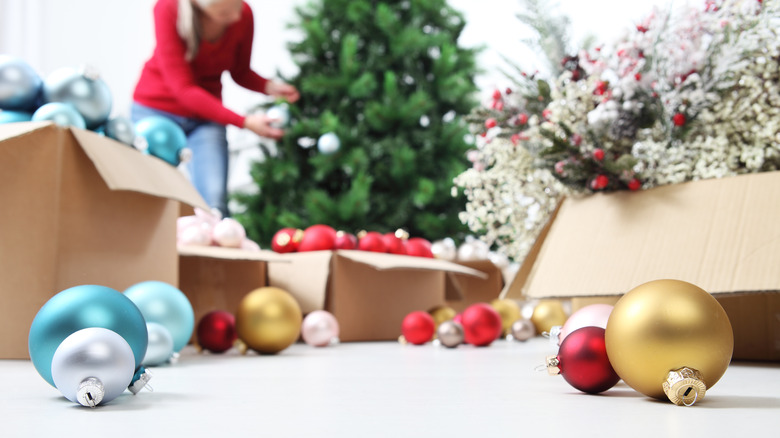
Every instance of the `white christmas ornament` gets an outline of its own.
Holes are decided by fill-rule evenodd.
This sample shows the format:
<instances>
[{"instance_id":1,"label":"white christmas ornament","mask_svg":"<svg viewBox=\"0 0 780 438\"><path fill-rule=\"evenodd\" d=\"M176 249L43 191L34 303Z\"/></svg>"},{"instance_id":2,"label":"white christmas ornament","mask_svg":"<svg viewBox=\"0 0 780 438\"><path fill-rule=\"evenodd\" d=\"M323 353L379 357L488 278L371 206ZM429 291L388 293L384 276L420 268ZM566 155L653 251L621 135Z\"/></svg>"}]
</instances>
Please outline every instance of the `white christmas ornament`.
<instances>
[{"instance_id":1,"label":"white christmas ornament","mask_svg":"<svg viewBox=\"0 0 780 438\"><path fill-rule=\"evenodd\" d=\"M434 241L431 246L431 251L436 259L441 259L447 261L454 261L457 257L457 246L452 238L445 238L445 239Z\"/></svg>"},{"instance_id":2,"label":"white christmas ornament","mask_svg":"<svg viewBox=\"0 0 780 438\"><path fill-rule=\"evenodd\" d=\"M484 260L488 258L489 248L487 244L471 236L467 236L466 241L458 248L457 259L460 261L471 261Z\"/></svg>"},{"instance_id":3,"label":"white christmas ornament","mask_svg":"<svg viewBox=\"0 0 780 438\"><path fill-rule=\"evenodd\" d=\"M174 353L174 342L171 333L166 327L161 324L152 322L147 322L148 340L148 344L146 353L142 361L142 365L149 366L156 366L164 364L170 360Z\"/></svg>"},{"instance_id":4,"label":"white christmas ornament","mask_svg":"<svg viewBox=\"0 0 780 438\"><path fill-rule=\"evenodd\" d=\"M324 134L318 139L317 144L318 149L321 153L326 154L331 154L337 152L340 148L340 141L337 135L333 132L329 132Z\"/></svg>"},{"instance_id":5,"label":"white christmas ornament","mask_svg":"<svg viewBox=\"0 0 780 438\"><path fill-rule=\"evenodd\" d=\"M221 247L240 248L244 239L246 238L246 232L242 225L234 219L230 218L224 218L215 225L212 232L212 240Z\"/></svg>"},{"instance_id":6,"label":"white christmas ornament","mask_svg":"<svg viewBox=\"0 0 780 438\"><path fill-rule=\"evenodd\" d=\"M290 116L289 111L286 105L275 105L266 110L266 116L273 121L269 123L271 127L280 129L285 127L289 124Z\"/></svg>"}]
</instances>

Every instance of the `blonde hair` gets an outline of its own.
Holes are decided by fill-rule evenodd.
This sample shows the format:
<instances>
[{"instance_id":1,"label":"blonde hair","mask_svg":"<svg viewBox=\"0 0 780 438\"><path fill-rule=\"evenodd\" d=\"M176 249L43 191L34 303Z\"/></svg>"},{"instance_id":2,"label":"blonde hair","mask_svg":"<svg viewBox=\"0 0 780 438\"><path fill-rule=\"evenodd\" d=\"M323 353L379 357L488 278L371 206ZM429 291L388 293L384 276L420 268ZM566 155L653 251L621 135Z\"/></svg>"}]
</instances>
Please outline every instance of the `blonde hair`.
<instances>
[{"instance_id":1,"label":"blonde hair","mask_svg":"<svg viewBox=\"0 0 780 438\"><path fill-rule=\"evenodd\" d=\"M201 39L201 31L198 14L192 2L196 2L201 7L206 7L218 0L178 0L178 10L176 27L179 35L184 41L186 46L185 59L190 62L197 54Z\"/></svg>"}]
</instances>

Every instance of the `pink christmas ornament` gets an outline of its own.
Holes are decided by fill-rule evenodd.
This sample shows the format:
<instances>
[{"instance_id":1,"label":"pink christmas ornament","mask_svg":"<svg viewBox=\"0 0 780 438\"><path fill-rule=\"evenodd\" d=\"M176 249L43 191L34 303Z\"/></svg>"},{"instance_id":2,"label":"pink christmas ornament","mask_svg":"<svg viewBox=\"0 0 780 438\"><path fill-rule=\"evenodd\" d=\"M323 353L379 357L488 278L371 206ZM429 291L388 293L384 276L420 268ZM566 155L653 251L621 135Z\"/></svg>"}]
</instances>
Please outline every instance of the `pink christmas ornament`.
<instances>
[{"instance_id":1,"label":"pink christmas ornament","mask_svg":"<svg viewBox=\"0 0 780 438\"><path fill-rule=\"evenodd\" d=\"M317 347L321 347L329 345L333 340L337 340L339 333L339 325L335 317L329 312L322 310L317 310L310 313L303 319L301 332L304 342L309 345Z\"/></svg>"},{"instance_id":2,"label":"pink christmas ornament","mask_svg":"<svg viewBox=\"0 0 780 438\"><path fill-rule=\"evenodd\" d=\"M244 239L246 238L245 230L239 222L231 218L226 218L219 221L214 227L212 233L212 240L218 245L223 247L240 248Z\"/></svg>"},{"instance_id":3,"label":"pink christmas ornament","mask_svg":"<svg viewBox=\"0 0 780 438\"><path fill-rule=\"evenodd\" d=\"M243 240L240 248L244 250L253 252L257 252L261 250L261 248L259 244L247 238L243 238L245 239Z\"/></svg>"},{"instance_id":4,"label":"pink christmas ornament","mask_svg":"<svg viewBox=\"0 0 780 438\"><path fill-rule=\"evenodd\" d=\"M560 345L569 334L580 328L592 326L606 329L607 321L614 306L606 304L592 304L584 307L576 311L569 317L561 328L558 337L558 345Z\"/></svg>"}]
</instances>

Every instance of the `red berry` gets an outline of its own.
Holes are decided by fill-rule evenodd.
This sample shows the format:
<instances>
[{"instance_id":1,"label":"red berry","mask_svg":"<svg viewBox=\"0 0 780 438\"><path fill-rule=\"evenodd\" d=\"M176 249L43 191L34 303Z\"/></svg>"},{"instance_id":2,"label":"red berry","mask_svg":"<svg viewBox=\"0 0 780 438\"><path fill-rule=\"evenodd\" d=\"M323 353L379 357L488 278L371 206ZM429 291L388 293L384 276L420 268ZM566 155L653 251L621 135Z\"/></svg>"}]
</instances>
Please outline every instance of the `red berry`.
<instances>
[{"instance_id":1,"label":"red berry","mask_svg":"<svg viewBox=\"0 0 780 438\"><path fill-rule=\"evenodd\" d=\"M636 73L634 76L637 81L639 81L643 78L642 77L641 73Z\"/></svg>"},{"instance_id":2,"label":"red berry","mask_svg":"<svg viewBox=\"0 0 780 438\"><path fill-rule=\"evenodd\" d=\"M600 190L606 188L609 182L609 178L605 175L599 175L595 177L591 184L591 187L595 190Z\"/></svg>"},{"instance_id":3,"label":"red berry","mask_svg":"<svg viewBox=\"0 0 780 438\"><path fill-rule=\"evenodd\" d=\"M551 111L550 109L546 109L542 111L542 115L545 120L549 120L549 118L551 115Z\"/></svg>"},{"instance_id":4,"label":"red berry","mask_svg":"<svg viewBox=\"0 0 780 438\"><path fill-rule=\"evenodd\" d=\"M602 149L598 148L595 148L593 152L593 158L598 161L602 161L604 158L605 153L604 152Z\"/></svg>"},{"instance_id":5,"label":"red berry","mask_svg":"<svg viewBox=\"0 0 780 438\"><path fill-rule=\"evenodd\" d=\"M515 121L515 125L523 125L527 123L528 121L528 115L524 113L522 113L518 115Z\"/></svg>"},{"instance_id":6,"label":"red berry","mask_svg":"<svg viewBox=\"0 0 780 438\"><path fill-rule=\"evenodd\" d=\"M497 124L496 120L493 118L488 118L485 122L485 127L488 129L495 127Z\"/></svg>"},{"instance_id":7,"label":"red berry","mask_svg":"<svg viewBox=\"0 0 780 438\"><path fill-rule=\"evenodd\" d=\"M520 135L516 133L511 136L511 141L513 145L517 145L520 140Z\"/></svg>"},{"instance_id":8,"label":"red berry","mask_svg":"<svg viewBox=\"0 0 780 438\"><path fill-rule=\"evenodd\" d=\"M507 95L510 95L512 92L511 88L509 88L507 87L505 91L506 96Z\"/></svg>"},{"instance_id":9,"label":"red berry","mask_svg":"<svg viewBox=\"0 0 780 438\"><path fill-rule=\"evenodd\" d=\"M597 81L596 83L596 87L594 91L594 94L599 95L603 95L607 90L608 85L607 82L601 81Z\"/></svg>"},{"instance_id":10,"label":"red berry","mask_svg":"<svg viewBox=\"0 0 780 438\"><path fill-rule=\"evenodd\" d=\"M495 104L495 109L498 111L503 111L504 107L504 105L503 101L497 101L496 106Z\"/></svg>"},{"instance_id":11,"label":"red berry","mask_svg":"<svg viewBox=\"0 0 780 438\"><path fill-rule=\"evenodd\" d=\"M582 141L582 136L578 134L573 134L571 138L572 144L578 147L581 145Z\"/></svg>"},{"instance_id":12,"label":"red berry","mask_svg":"<svg viewBox=\"0 0 780 438\"><path fill-rule=\"evenodd\" d=\"M684 125L685 124L687 120L685 115L681 113L675 113L673 117L673 121L674 125L679 127Z\"/></svg>"},{"instance_id":13,"label":"red berry","mask_svg":"<svg viewBox=\"0 0 780 438\"><path fill-rule=\"evenodd\" d=\"M497 89L493 92L493 96L492 96L494 100L497 100L501 98L501 92Z\"/></svg>"},{"instance_id":14,"label":"red berry","mask_svg":"<svg viewBox=\"0 0 780 438\"><path fill-rule=\"evenodd\" d=\"M634 191L639 190L641 187L641 183L637 178L633 178L628 182L628 186L629 190Z\"/></svg>"}]
</instances>

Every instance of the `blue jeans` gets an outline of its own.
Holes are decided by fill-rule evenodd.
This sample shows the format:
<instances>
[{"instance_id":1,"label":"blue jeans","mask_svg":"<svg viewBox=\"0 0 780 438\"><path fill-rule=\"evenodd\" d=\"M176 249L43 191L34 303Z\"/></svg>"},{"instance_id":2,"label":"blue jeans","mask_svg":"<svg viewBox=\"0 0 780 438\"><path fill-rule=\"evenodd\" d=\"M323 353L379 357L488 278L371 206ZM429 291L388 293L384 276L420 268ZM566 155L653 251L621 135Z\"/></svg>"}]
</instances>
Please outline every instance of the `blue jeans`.
<instances>
[{"instance_id":1,"label":"blue jeans","mask_svg":"<svg viewBox=\"0 0 780 438\"><path fill-rule=\"evenodd\" d=\"M192 150L192 158L186 165L191 180L194 186L210 207L219 209L224 217L228 217L229 213L227 205L228 149L225 126L205 120L185 117L162 111L133 102L131 109L131 119L135 124L142 118L155 115L169 118L182 128L187 137L187 147Z\"/></svg>"}]
</instances>

